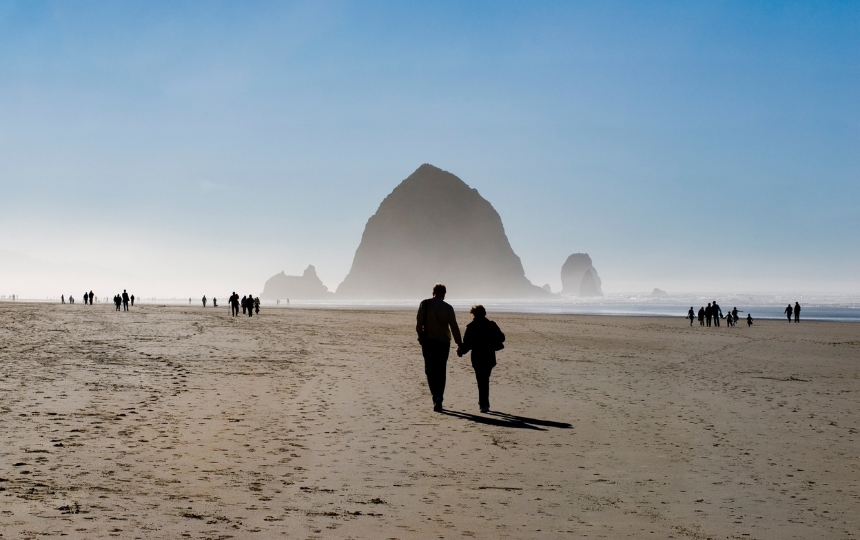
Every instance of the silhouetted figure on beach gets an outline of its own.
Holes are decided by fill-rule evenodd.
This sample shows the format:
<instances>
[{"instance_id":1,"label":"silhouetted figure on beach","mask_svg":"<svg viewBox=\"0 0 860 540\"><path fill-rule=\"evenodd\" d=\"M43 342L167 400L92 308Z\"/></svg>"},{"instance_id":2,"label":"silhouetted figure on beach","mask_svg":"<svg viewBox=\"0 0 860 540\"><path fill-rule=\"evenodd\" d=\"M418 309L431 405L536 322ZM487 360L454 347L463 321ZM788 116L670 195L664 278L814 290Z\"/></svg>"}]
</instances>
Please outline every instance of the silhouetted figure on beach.
<instances>
[{"instance_id":1,"label":"silhouetted figure on beach","mask_svg":"<svg viewBox=\"0 0 860 540\"><path fill-rule=\"evenodd\" d=\"M694 308L691 306L687 314L687 317L690 321L690 326L692 326L695 319L695 315Z\"/></svg>"},{"instance_id":2,"label":"silhouetted figure on beach","mask_svg":"<svg viewBox=\"0 0 860 540\"><path fill-rule=\"evenodd\" d=\"M231 316L238 316L239 308L239 298L236 292L234 291L229 300L231 308Z\"/></svg>"},{"instance_id":3,"label":"silhouetted figure on beach","mask_svg":"<svg viewBox=\"0 0 860 540\"><path fill-rule=\"evenodd\" d=\"M734 325L734 321L732 316L730 312L725 318L726 320L727 327L733 327Z\"/></svg>"},{"instance_id":4,"label":"silhouetted figure on beach","mask_svg":"<svg viewBox=\"0 0 860 540\"><path fill-rule=\"evenodd\" d=\"M217 308L217 298L213 297L212 301L213 303L213 308Z\"/></svg>"},{"instance_id":5,"label":"silhouetted figure on beach","mask_svg":"<svg viewBox=\"0 0 860 540\"><path fill-rule=\"evenodd\" d=\"M753 319L751 315L752 314L748 314L747 319L748 327L751 327L753 323Z\"/></svg>"},{"instance_id":6,"label":"silhouetted figure on beach","mask_svg":"<svg viewBox=\"0 0 860 540\"><path fill-rule=\"evenodd\" d=\"M115 310L116 311L120 311L121 302L122 302L121 296L118 294L114 296Z\"/></svg>"},{"instance_id":7,"label":"silhouetted figure on beach","mask_svg":"<svg viewBox=\"0 0 860 540\"><path fill-rule=\"evenodd\" d=\"M736 325L738 321L739 317L738 316L739 311L738 311L737 307L733 307L733 308L731 312L731 316L733 320L733 324Z\"/></svg>"},{"instance_id":8,"label":"silhouetted figure on beach","mask_svg":"<svg viewBox=\"0 0 860 540\"><path fill-rule=\"evenodd\" d=\"M479 395L479 408L482 413L487 413L490 407L489 398L489 381L492 370L496 363L495 352L504 348L505 336L499 328L496 323L486 318L486 309L481 305L476 305L471 308L470 312L474 320L467 325L462 344L457 351L459 358L471 350L471 361L477 380Z\"/></svg>"},{"instance_id":9,"label":"silhouetted figure on beach","mask_svg":"<svg viewBox=\"0 0 860 540\"><path fill-rule=\"evenodd\" d=\"M715 300L712 304L712 315L714 319L715 326L718 327L720 326L720 319L724 317L719 306Z\"/></svg>"},{"instance_id":10,"label":"silhouetted figure on beach","mask_svg":"<svg viewBox=\"0 0 860 540\"><path fill-rule=\"evenodd\" d=\"M88 293L85 292L83 295L83 300L85 305L89 304L88 303Z\"/></svg>"},{"instance_id":11,"label":"silhouetted figure on beach","mask_svg":"<svg viewBox=\"0 0 860 540\"><path fill-rule=\"evenodd\" d=\"M61 304L66 304L64 295L61 294Z\"/></svg>"},{"instance_id":12,"label":"silhouetted figure on beach","mask_svg":"<svg viewBox=\"0 0 860 540\"><path fill-rule=\"evenodd\" d=\"M254 299L252 295L248 295L246 302L247 306L247 313L249 317L253 317L254 305Z\"/></svg>"},{"instance_id":13,"label":"silhouetted figure on beach","mask_svg":"<svg viewBox=\"0 0 860 540\"><path fill-rule=\"evenodd\" d=\"M243 315L246 314L247 304L247 297L245 296L243 296L241 300L242 313Z\"/></svg>"},{"instance_id":14,"label":"silhouetted figure on beach","mask_svg":"<svg viewBox=\"0 0 860 540\"><path fill-rule=\"evenodd\" d=\"M793 309L790 303L787 307L784 311L784 312L787 316L788 322L791 322L792 318Z\"/></svg>"},{"instance_id":15,"label":"silhouetted figure on beach","mask_svg":"<svg viewBox=\"0 0 860 540\"><path fill-rule=\"evenodd\" d=\"M258 314L259 314L260 306L260 301L259 297L255 297L254 300L254 305L255 313Z\"/></svg>"},{"instance_id":16,"label":"silhouetted figure on beach","mask_svg":"<svg viewBox=\"0 0 860 540\"><path fill-rule=\"evenodd\" d=\"M697 315L700 326L704 326L705 324L704 319L705 321L705 309L704 307L700 307L700 308Z\"/></svg>"},{"instance_id":17,"label":"silhouetted figure on beach","mask_svg":"<svg viewBox=\"0 0 860 540\"><path fill-rule=\"evenodd\" d=\"M434 404L434 411L442 411L446 378L447 362L450 350L450 341L452 337L458 346L463 346L453 307L444 301L446 293L446 286L437 283L433 289L433 297L422 301L418 308L416 329L425 364L425 373Z\"/></svg>"},{"instance_id":18,"label":"silhouetted figure on beach","mask_svg":"<svg viewBox=\"0 0 860 540\"><path fill-rule=\"evenodd\" d=\"M712 311L713 313L712 308L710 303L708 303L704 313L706 319L707 327L710 327L711 325Z\"/></svg>"},{"instance_id":19,"label":"silhouetted figure on beach","mask_svg":"<svg viewBox=\"0 0 860 540\"><path fill-rule=\"evenodd\" d=\"M69 302L70 304L74 304L74 299L72 295L70 295L69 298ZM14 300L14 297L13 298Z\"/></svg>"},{"instance_id":20,"label":"silhouetted figure on beach","mask_svg":"<svg viewBox=\"0 0 860 540\"><path fill-rule=\"evenodd\" d=\"M128 311L129 305L129 296L126 290L124 288L124 292L123 292L121 297L122 299L123 311Z\"/></svg>"},{"instance_id":21,"label":"silhouetted figure on beach","mask_svg":"<svg viewBox=\"0 0 860 540\"><path fill-rule=\"evenodd\" d=\"M206 307L207 299L205 295L202 298L202 303L204 308Z\"/></svg>"},{"instance_id":22,"label":"silhouetted figure on beach","mask_svg":"<svg viewBox=\"0 0 860 540\"><path fill-rule=\"evenodd\" d=\"M794 308L794 321L799 324L799 316L801 309L801 307L798 302L796 302Z\"/></svg>"},{"instance_id":23,"label":"silhouetted figure on beach","mask_svg":"<svg viewBox=\"0 0 860 540\"><path fill-rule=\"evenodd\" d=\"M92 304L95 296L92 290L89 293L89 302L91 306Z\"/></svg>"}]
</instances>

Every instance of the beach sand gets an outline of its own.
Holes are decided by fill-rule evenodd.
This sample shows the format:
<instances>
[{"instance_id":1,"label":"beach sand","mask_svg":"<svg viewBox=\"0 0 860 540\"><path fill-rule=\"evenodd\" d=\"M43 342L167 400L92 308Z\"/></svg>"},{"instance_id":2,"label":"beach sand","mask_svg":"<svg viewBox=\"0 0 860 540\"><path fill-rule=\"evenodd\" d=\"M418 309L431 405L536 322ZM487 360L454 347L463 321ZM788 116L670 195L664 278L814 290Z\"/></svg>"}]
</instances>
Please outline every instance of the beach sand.
<instances>
[{"instance_id":1,"label":"beach sand","mask_svg":"<svg viewBox=\"0 0 860 540\"><path fill-rule=\"evenodd\" d=\"M684 319L491 314L509 338L491 380L492 414L479 414L475 378L467 359L450 356L445 414L432 412L411 312L264 308L260 316L231 318L226 308L140 306L119 314L110 306L2 303L0 337L0 537L11 539L66 535L71 538L661 538L854 538L860 534L860 380L860 324L759 321L751 328L690 328ZM469 315L457 313L463 328Z\"/></svg>"}]
</instances>

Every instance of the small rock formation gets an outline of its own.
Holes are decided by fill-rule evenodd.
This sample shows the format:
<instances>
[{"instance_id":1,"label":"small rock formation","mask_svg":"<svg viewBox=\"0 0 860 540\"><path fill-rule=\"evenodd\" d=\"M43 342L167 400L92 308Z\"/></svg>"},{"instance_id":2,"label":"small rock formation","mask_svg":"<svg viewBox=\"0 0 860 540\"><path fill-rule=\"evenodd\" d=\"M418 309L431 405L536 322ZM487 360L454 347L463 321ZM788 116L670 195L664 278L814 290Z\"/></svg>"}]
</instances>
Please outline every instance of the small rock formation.
<instances>
[{"instance_id":1,"label":"small rock formation","mask_svg":"<svg viewBox=\"0 0 860 540\"><path fill-rule=\"evenodd\" d=\"M377 211L368 221L349 273L337 289L337 296L342 298L417 299L429 297L435 283L445 283L449 298L492 299L503 298L550 297L549 293L531 283L525 276L520 259L513 251L506 236L500 216L488 201L454 175L425 163L393 190L382 202Z\"/></svg>"},{"instance_id":2,"label":"small rock formation","mask_svg":"<svg viewBox=\"0 0 860 540\"><path fill-rule=\"evenodd\" d=\"M552 293L551 288L552 287L548 284L545 284L541 287L545 290L550 293Z\"/></svg>"},{"instance_id":3,"label":"small rock formation","mask_svg":"<svg viewBox=\"0 0 860 540\"><path fill-rule=\"evenodd\" d=\"M668 293L658 288L654 288L652 292L652 296L659 297L663 297L668 296Z\"/></svg>"},{"instance_id":4,"label":"small rock formation","mask_svg":"<svg viewBox=\"0 0 860 540\"><path fill-rule=\"evenodd\" d=\"M322 299L332 295L318 277L313 265L309 265L305 270L302 276L287 276L283 271L267 280L260 297L264 299Z\"/></svg>"},{"instance_id":5,"label":"small rock formation","mask_svg":"<svg viewBox=\"0 0 860 540\"><path fill-rule=\"evenodd\" d=\"M562 267L561 273L562 287L562 294L566 295L587 297L596 296L603 296L601 287L602 283L600 279L589 255L584 253L577 253L570 255Z\"/></svg>"}]
</instances>

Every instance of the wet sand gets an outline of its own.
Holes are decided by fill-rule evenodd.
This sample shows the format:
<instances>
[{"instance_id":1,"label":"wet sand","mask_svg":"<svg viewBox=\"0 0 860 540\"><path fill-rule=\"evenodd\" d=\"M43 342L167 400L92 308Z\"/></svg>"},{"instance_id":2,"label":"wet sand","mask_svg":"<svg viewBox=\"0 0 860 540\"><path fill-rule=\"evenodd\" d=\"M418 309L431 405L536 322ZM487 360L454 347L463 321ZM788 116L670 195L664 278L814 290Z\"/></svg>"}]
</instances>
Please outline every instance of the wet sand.
<instances>
[{"instance_id":1,"label":"wet sand","mask_svg":"<svg viewBox=\"0 0 860 540\"><path fill-rule=\"evenodd\" d=\"M683 538L854 538L860 535L860 379L860 324L760 321L751 328L690 328L683 319L491 314L509 337L491 381L491 414L479 414L474 376L466 359L450 358L445 414L432 412L411 312L269 308L256 317L229 318L228 309L141 306L120 314L109 305L0 304L0 539L64 536L72 538Z\"/></svg>"}]
</instances>

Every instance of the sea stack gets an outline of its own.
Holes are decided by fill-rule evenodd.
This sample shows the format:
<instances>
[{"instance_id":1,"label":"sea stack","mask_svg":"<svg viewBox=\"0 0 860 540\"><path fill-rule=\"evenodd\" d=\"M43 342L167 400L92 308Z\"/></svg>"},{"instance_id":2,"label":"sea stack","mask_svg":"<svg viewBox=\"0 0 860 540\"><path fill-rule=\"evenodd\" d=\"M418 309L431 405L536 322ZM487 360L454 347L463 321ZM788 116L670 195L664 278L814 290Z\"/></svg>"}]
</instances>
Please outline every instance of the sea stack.
<instances>
[{"instance_id":1,"label":"sea stack","mask_svg":"<svg viewBox=\"0 0 860 540\"><path fill-rule=\"evenodd\" d=\"M602 283L600 279L589 255L585 253L576 253L570 255L562 267L561 273L562 289L562 294L567 295L585 297L604 296L601 287Z\"/></svg>"},{"instance_id":2,"label":"sea stack","mask_svg":"<svg viewBox=\"0 0 860 540\"><path fill-rule=\"evenodd\" d=\"M425 163L401 183L383 200L377 211L368 221L350 271L335 293L341 298L416 299L428 297L435 283L445 283L449 298L491 299L549 297L549 293L531 283L525 276L520 259L511 248L500 217L490 203L456 176L431 165Z\"/></svg>"},{"instance_id":3,"label":"sea stack","mask_svg":"<svg viewBox=\"0 0 860 540\"><path fill-rule=\"evenodd\" d=\"M324 299L332 294L317 276L314 265L309 265L305 270L302 276L287 276L283 271L266 281L263 291L260 296L265 299Z\"/></svg>"}]
</instances>

